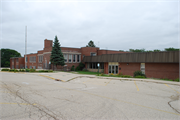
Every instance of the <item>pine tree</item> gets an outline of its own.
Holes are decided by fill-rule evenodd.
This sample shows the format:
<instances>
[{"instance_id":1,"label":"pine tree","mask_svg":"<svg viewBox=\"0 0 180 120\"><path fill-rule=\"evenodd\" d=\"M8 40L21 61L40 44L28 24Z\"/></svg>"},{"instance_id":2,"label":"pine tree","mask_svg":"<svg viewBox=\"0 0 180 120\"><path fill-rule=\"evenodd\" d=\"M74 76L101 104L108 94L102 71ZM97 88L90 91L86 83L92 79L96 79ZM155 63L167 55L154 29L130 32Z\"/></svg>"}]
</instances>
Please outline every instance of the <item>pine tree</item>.
<instances>
[{"instance_id":1,"label":"pine tree","mask_svg":"<svg viewBox=\"0 0 180 120\"><path fill-rule=\"evenodd\" d=\"M52 64L56 66L57 69L57 65L65 66L63 65L65 65L64 60L63 54L62 54L60 46L59 41L57 37L58 36L55 36L54 43L51 53L50 60Z\"/></svg>"},{"instance_id":2,"label":"pine tree","mask_svg":"<svg viewBox=\"0 0 180 120\"><path fill-rule=\"evenodd\" d=\"M88 44L88 45L85 46L87 47L96 47L93 41L91 39Z\"/></svg>"}]
</instances>

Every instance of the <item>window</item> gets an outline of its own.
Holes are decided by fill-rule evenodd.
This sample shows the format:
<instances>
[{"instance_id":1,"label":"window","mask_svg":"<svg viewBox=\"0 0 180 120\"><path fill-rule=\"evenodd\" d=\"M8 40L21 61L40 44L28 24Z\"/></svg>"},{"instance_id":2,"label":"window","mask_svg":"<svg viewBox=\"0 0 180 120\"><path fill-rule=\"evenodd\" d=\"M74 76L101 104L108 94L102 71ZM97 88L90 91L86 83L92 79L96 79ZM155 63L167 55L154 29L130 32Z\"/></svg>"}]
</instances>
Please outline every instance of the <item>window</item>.
<instances>
[{"instance_id":1,"label":"window","mask_svg":"<svg viewBox=\"0 0 180 120\"><path fill-rule=\"evenodd\" d=\"M81 57L80 59L81 55L77 55L77 62L80 62L81 61Z\"/></svg>"},{"instance_id":2,"label":"window","mask_svg":"<svg viewBox=\"0 0 180 120\"><path fill-rule=\"evenodd\" d=\"M14 59L12 59L12 62L14 62Z\"/></svg>"},{"instance_id":3,"label":"window","mask_svg":"<svg viewBox=\"0 0 180 120\"><path fill-rule=\"evenodd\" d=\"M66 63L67 61L67 54L64 54L64 57Z\"/></svg>"},{"instance_id":4,"label":"window","mask_svg":"<svg viewBox=\"0 0 180 120\"><path fill-rule=\"evenodd\" d=\"M16 65L16 69L18 69L18 65Z\"/></svg>"},{"instance_id":5,"label":"window","mask_svg":"<svg viewBox=\"0 0 180 120\"><path fill-rule=\"evenodd\" d=\"M28 62L28 59L27 56L25 61Z\"/></svg>"},{"instance_id":6,"label":"window","mask_svg":"<svg viewBox=\"0 0 180 120\"><path fill-rule=\"evenodd\" d=\"M30 66L30 69L32 69L32 66Z\"/></svg>"},{"instance_id":7,"label":"window","mask_svg":"<svg viewBox=\"0 0 180 120\"><path fill-rule=\"evenodd\" d=\"M38 56L38 62L41 63L43 62L43 56L41 55L42 56Z\"/></svg>"},{"instance_id":8,"label":"window","mask_svg":"<svg viewBox=\"0 0 180 120\"><path fill-rule=\"evenodd\" d=\"M14 69L14 65L12 65L12 69Z\"/></svg>"},{"instance_id":9,"label":"window","mask_svg":"<svg viewBox=\"0 0 180 120\"><path fill-rule=\"evenodd\" d=\"M36 62L36 56L32 56L31 58L30 56L30 62Z\"/></svg>"},{"instance_id":10,"label":"window","mask_svg":"<svg viewBox=\"0 0 180 120\"><path fill-rule=\"evenodd\" d=\"M91 53L91 56L96 56L96 53Z\"/></svg>"},{"instance_id":11,"label":"window","mask_svg":"<svg viewBox=\"0 0 180 120\"><path fill-rule=\"evenodd\" d=\"M72 62L72 55L69 55L69 60L67 61Z\"/></svg>"},{"instance_id":12,"label":"window","mask_svg":"<svg viewBox=\"0 0 180 120\"><path fill-rule=\"evenodd\" d=\"M141 70L144 75L145 73L145 63L141 63Z\"/></svg>"},{"instance_id":13,"label":"window","mask_svg":"<svg viewBox=\"0 0 180 120\"><path fill-rule=\"evenodd\" d=\"M76 55L73 55L73 62L76 62Z\"/></svg>"},{"instance_id":14,"label":"window","mask_svg":"<svg viewBox=\"0 0 180 120\"><path fill-rule=\"evenodd\" d=\"M16 62L18 63L19 62L17 57Z\"/></svg>"}]
</instances>

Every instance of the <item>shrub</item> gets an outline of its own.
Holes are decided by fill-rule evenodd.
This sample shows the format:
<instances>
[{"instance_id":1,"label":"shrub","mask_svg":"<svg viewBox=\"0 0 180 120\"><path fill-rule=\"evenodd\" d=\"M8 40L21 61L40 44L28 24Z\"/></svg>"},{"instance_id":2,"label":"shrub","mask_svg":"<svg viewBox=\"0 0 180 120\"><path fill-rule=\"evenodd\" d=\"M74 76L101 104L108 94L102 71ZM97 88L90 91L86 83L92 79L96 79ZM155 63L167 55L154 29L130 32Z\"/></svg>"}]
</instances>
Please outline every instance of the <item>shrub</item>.
<instances>
[{"instance_id":1,"label":"shrub","mask_svg":"<svg viewBox=\"0 0 180 120\"><path fill-rule=\"evenodd\" d=\"M25 69L26 72L30 72L30 69Z\"/></svg>"},{"instance_id":2,"label":"shrub","mask_svg":"<svg viewBox=\"0 0 180 120\"><path fill-rule=\"evenodd\" d=\"M173 81L180 82L179 79L179 78L175 79L173 79L175 80Z\"/></svg>"},{"instance_id":3,"label":"shrub","mask_svg":"<svg viewBox=\"0 0 180 120\"><path fill-rule=\"evenodd\" d=\"M6 69L1 69L1 71L9 71L9 69L5 68Z\"/></svg>"},{"instance_id":4,"label":"shrub","mask_svg":"<svg viewBox=\"0 0 180 120\"><path fill-rule=\"evenodd\" d=\"M135 76L135 78L145 78L145 76Z\"/></svg>"},{"instance_id":5,"label":"shrub","mask_svg":"<svg viewBox=\"0 0 180 120\"><path fill-rule=\"evenodd\" d=\"M21 72L25 72L24 68L23 70L22 68Z\"/></svg>"},{"instance_id":6,"label":"shrub","mask_svg":"<svg viewBox=\"0 0 180 120\"><path fill-rule=\"evenodd\" d=\"M49 70L49 72L53 72L53 70Z\"/></svg>"},{"instance_id":7,"label":"shrub","mask_svg":"<svg viewBox=\"0 0 180 120\"><path fill-rule=\"evenodd\" d=\"M75 70L76 71L80 71L80 67L78 65Z\"/></svg>"},{"instance_id":8,"label":"shrub","mask_svg":"<svg viewBox=\"0 0 180 120\"><path fill-rule=\"evenodd\" d=\"M9 69L9 72L14 72L14 69Z\"/></svg>"},{"instance_id":9,"label":"shrub","mask_svg":"<svg viewBox=\"0 0 180 120\"><path fill-rule=\"evenodd\" d=\"M82 71L89 71L85 68L84 67Z\"/></svg>"},{"instance_id":10,"label":"shrub","mask_svg":"<svg viewBox=\"0 0 180 120\"><path fill-rule=\"evenodd\" d=\"M75 71L75 67L74 64L71 68L71 71Z\"/></svg>"},{"instance_id":11,"label":"shrub","mask_svg":"<svg viewBox=\"0 0 180 120\"><path fill-rule=\"evenodd\" d=\"M134 77L139 76L144 76L146 79L146 75L141 72L143 71L138 71L140 70L134 72Z\"/></svg>"},{"instance_id":12,"label":"shrub","mask_svg":"<svg viewBox=\"0 0 180 120\"><path fill-rule=\"evenodd\" d=\"M36 69L30 69L29 72L36 72Z\"/></svg>"},{"instance_id":13,"label":"shrub","mask_svg":"<svg viewBox=\"0 0 180 120\"><path fill-rule=\"evenodd\" d=\"M16 69L14 69L14 72L20 72Z\"/></svg>"},{"instance_id":14,"label":"shrub","mask_svg":"<svg viewBox=\"0 0 180 120\"><path fill-rule=\"evenodd\" d=\"M127 78L132 78L132 76L128 75L123 75L120 77Z\"/></svg>"}]
</instances>

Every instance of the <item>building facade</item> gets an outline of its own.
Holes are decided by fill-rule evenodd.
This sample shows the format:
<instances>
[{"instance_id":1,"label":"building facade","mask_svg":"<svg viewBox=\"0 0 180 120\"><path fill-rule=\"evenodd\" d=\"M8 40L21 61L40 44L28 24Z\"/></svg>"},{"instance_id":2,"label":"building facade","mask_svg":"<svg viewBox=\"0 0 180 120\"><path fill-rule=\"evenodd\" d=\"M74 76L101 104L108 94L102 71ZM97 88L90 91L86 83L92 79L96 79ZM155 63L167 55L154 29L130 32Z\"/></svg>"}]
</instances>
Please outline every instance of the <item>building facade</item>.
<instances>
[{"instance_id":1,"label":"building facade","mask_svg":"<svg viewBox=\"0 0 180 120\"><path fill-rule=\"evenodd\" d=\"M53 67L50 63L50 57L52 49L53 43L53 42L54 41L45 39L44 42L44 46L43 50L36 51L38 52L36 53L28 54L23 57L10 58L10 68L12 69L16 68L15 69L29 68L40 69L48 69ZM74 65L76 67L78 66L81 61L82 61L85 56L96 56L106 54L125 53L125 52L109 50L101 50L97 47L87 47L75 48L65 47L61 47L61 50L64 56L65 60L65 66L57 66L57 69L72 69L70 68Z\"/></svg>"},{"instance_id":2,"label":"building facade","mask_svg":"<svg viewBox=\"0 0 180 120\"><path fill-rule=\"evenodd\" d=\"M133 73L138 70L140 70L149 78L162 78L160 79L166 78L171 79L175 79L179 78L179 51L172 51L168 52L154 52L134 53L129 53L111 54L107 54L96 56L86 56L83 60L84 63L85 61L86 67L87 69L91 71L97 72L98 70L97 64L99 63L100 65L99 70L104 72L106 74L112 73L115 74L119 74L121 73L125 75L129 75L133 76Z\"/></svg>"}]
</instances>

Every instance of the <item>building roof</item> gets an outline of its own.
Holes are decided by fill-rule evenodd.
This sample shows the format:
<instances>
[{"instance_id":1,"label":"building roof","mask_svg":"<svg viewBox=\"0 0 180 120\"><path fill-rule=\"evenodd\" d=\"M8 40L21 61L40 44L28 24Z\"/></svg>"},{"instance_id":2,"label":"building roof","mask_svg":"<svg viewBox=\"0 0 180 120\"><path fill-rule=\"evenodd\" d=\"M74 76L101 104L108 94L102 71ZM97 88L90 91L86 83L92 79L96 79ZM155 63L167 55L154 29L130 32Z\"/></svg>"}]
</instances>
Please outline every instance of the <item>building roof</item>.
<instances>
[{"instance_id":1,"label":"building roof","mask_svg":"<svg viewBox=\"0 0 180 120\"><path fill-rule=\"evenodd\" d=\"M167 52L150 52L134 53L128 53L112 54L107 54L96 56L86 56L83 58L83 62L117 62L134 63L179 63L179 51L171 51Z\"/></svg>"}]
</instances>

